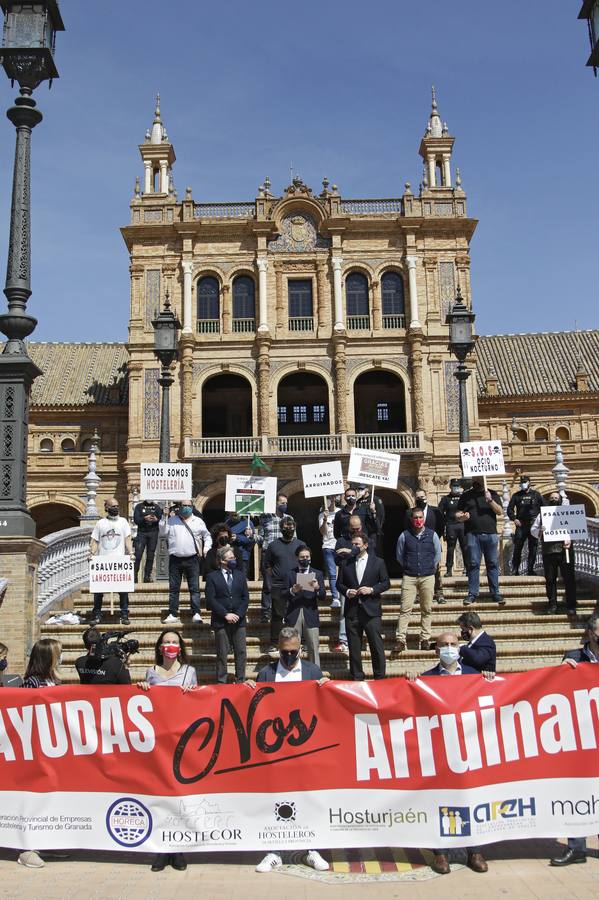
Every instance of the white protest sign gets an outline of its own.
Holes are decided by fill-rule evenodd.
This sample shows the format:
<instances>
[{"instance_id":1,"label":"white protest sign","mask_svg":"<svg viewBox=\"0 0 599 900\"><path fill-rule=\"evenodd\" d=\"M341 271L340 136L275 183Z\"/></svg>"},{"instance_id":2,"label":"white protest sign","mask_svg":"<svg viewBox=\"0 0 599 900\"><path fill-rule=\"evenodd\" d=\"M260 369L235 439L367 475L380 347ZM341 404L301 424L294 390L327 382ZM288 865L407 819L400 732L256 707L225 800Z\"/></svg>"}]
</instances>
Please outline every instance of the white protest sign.
<instances>
[{"instance_id":1,"label":"white protest sign","mask_svg":"<svg viewBox=\"0 0 599 900\"><path fill-rule=\"evenodd\" d=\"M366 484L396 489L398 481L400 460L400 456L385 452L352 447L350 457L347 480L359 484Z\"/></svg>"},{"instance_id":2,"label":"white protest sign","mask_svg":"<svg viewBox=\"0 0 599 900\"><path fill-rule=\"evenodd\" d=\"M237 512L241 517L268 513L274 514L276 510L277 482L276 477L267 477L255 475L226 475L225 511L229 512Z\"/></svg>"},{"instance_id":3,"label":"white protest sign","mask_svg":"<svg viewBox=\"0 0 599 900\"><path fill-rule=\"evenodd\" d=\"M587 519L584 505L571 505L567 506L541 506L541 522L543 529L543 541L548 542L562 541L568 538L572 540L583 540L588 539Z\"/></svg>"},{"instance_id":4,"label":"white protest sign","mask_svg":"<svg viewBox=\"0 0 599 900\"><path fill-rule=\"evenodd\" d=\"M480 475L494 475L505 474L505 466L501 441L497 440L494 441L472 441L459 444L462 472L465 477Z\"/></svg>"},{"instance_id":5,"label":"white protest sign","mask_svg":"<svg viewBox=\"0 0 599 900\"><path fill-rule=\"evenodd\" d=\"M343 477L341 460L324 463L301 465L305 498L318 497L324 497L328 495L342 494L345 488Z\"/></svg>"},{"instance_id":6,"label":"white protest sign","mask_svg":"<svg viewBox=\"0 0 599 900\"><path fill-rule=\"evenodd\" d=\"M142 463L140 467L140 495L142 499L163 500L183 500L192 498L192 465L188 463Z\"/></svg>"},{"instance_id":7,"label":"white protest sign","mask_svg":"<svg viewBox=\"0 0 599 900\"><path fill-rule=\"evenodd\" d=\"M118 592L134 592L135 588L134 579L134 561L127 555L98 555L91 558L89 565L89 593Z\"/></svg>"}]
</instances>

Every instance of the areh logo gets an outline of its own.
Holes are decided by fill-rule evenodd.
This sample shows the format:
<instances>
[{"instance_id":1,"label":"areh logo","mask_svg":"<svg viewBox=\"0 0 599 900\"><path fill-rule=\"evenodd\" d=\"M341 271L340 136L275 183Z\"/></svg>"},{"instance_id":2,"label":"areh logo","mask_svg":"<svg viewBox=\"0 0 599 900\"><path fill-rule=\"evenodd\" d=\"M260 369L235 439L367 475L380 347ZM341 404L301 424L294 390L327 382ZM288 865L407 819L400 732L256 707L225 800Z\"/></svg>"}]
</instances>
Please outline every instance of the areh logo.
<instances>
[{"instance_id":1,"label":"areh logo","mask_svg":"<svg viewBox=\"0 0 599 900\"><path fill-rule=\"evenodd\" d=\"M469 807L457 807L444 806L439 807L440 825L440 836L453 837L470 836L471 832L470 813Z\"/></svg>"},{"instance_id":2,"label":"areh logo","mask_svg":"<svg viewBox=\"0 0 599 900\"><path fill-rule=\"evenodd\" d=\"M296 817L296 806L294 802L284 801L282 802L277 802L274 809L276 821L295 821Z\"/></svg>"}]
</instances>

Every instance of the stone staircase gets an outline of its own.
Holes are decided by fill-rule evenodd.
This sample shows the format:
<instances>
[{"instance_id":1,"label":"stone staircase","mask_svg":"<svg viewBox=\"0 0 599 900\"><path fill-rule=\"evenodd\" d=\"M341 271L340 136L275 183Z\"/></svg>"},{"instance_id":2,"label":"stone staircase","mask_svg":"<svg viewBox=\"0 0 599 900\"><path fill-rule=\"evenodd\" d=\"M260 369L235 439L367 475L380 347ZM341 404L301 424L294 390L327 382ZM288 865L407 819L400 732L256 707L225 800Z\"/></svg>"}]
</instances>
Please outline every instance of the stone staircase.
<instances>
[{"instance_id":1,"label":"stone staircase","mask_svg":"<svg viewBox=\"0 0 599 900\"><path fill-rule=\"evenodd\" d=\"M579 645L582 623L596 605L590 591L579 591L578 619L571 623L562 610L557 615L547 615L543 577L501 577L501 589L507 605L501 608L482 593L478 603L469 608L478 613L486 629L497 643L497 672L519 671L559 664L564 651ZM167 588L165 583L140 585L136 593L130 596L131 636L140 642L140 651L129 659L133 681L142 679L148 666L154 662L154 644L162 628L161 619L167 614ZM420 672L435 664L435 653L418 650L419 610L415 607L406 650L400 656L393 652L395 630L399 609L401 580L393 579L391 588L384 596L383 628L386 651L388 676L398 676L410 672ZM214 683L215 659L213 634L209 626L209 614L202 610L205 621L203 625L192 625L188 604L188 593L182 588L181 618L183 635L187 642L200 683ZM269 625L260 622L260 584L251 582L250 587L250 603L247 628L248 678L268 662ZM344 679L349 677L348 656L333 651L338 635L338 611L325 606L321 610L320 646L321 668L333 678ZM78 682L73 661L85 651L80 637L86 625L41 625L41 636L60 639L63 649L62 677L66 683ZM433 634L455 628L456 619L465 609L466 581L465 577L445 578L445 605L435 605L433 612ZM118 598L115 594L115 615L109 613L109 595L105 595L102 630L119 629ZM92 604L88 592L84 591L70 599L64 606L78 612L89 611ZM366 651L365 670L367 677L371 675L370 658ZM233 672L233 657L229 657L229 674Z\"/></svg>"}]
</instances>

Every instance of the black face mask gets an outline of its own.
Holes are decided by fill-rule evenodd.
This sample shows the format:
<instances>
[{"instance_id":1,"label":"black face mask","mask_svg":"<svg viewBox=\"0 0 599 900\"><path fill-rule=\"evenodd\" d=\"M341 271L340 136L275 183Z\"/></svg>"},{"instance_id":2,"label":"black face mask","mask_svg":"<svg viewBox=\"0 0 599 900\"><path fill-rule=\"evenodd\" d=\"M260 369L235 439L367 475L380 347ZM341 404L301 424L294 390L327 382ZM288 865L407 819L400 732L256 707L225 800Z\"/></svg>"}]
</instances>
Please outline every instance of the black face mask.
<instances>
[{"instance_id":1,"label":"black face mask","mask_svg":"<svg viewBox=\"0 0 599 900\"><path fill-rule=\"evenodd\" d=\"M351 506L355 505L356 501L356 498L352 496L346 498L346 505L351 507Z\"/></svg>"},{"instance_id":2,"label":"black face mask","mask_svg":"<svg viewBox=\"0 0 599 900\"><path fill-rule=\"evenodd\" d=\"M296 650L280 650L279 653L281 661L286 668L291 669L297 661L299 657L300 651L299 648Z\"/></svg>"},{"instance_id":3,"label":"black face mask","mask_svg":"<svg viewBox=\"0 0 599 900\"><path fill-rule=\"evenodd\" d=\"M117 517L119 514L119 507L115 507L113 506L107 508L107 512L109 516Z\"/></svg>"},{"instance_id":4,"label":"black face mask","mask_svg":"<svg viewBox=\"0 0 599 900\"><path fill-rule=\"evenodd\" d=\"M8 661L6 657L2 659L0 659L0 672L6 670L8 663Z\"/></svg>"},{"instance_id":5,"label":"black face mask","mask_svg":"<svg viewBox=\"0 0 599 900\"><path fill-rule=\"evenodd\" d=\"M278 503L277 505L277 509L280 514L283 514L287 512L288 505L285 501L284 503Z\"/></svg>"},{"instance_id":6,"label":"black face mask","mask_svg":"<svg viewBox=\"0 0 599 900\"><path fill-rule=\"evenodd\" d=\"M417 498L415 503L416 507L420 509L424 509L426 507L427 503L426 498Z\"/></svg>"},{"instance_id":7,"label":"black face mask","mask_svg":"<svg viewBox=\"0 0 599 900\"><path fill-rule=\"evenodd\" d=\"M557 500L553 499L550 498L550 505L557 505L557 506L561 505L562 502L562 498L560 496Z\"/></svg>"},{"instance_id":8,"label":"black face mask","mask_svg":"<svg viewBox=\"0 0 599 900\"><path fill-rule=\"evenodd\" d=\"M228 537L224 536L220 537L219 537L217 542L219 546L223 546L228 545L229 541Z\"/></svg>"},{"instance_id":9,"label":"black face mask","mask_svg":"<svg viewBox=\"0 0 599 900\"><path fill-rule=\"evenodd\" d=\"M294 530L293 528L286 528L282 529L282 535L285 539L289 540L293 538Z\"/></svg>"}]
</instances>

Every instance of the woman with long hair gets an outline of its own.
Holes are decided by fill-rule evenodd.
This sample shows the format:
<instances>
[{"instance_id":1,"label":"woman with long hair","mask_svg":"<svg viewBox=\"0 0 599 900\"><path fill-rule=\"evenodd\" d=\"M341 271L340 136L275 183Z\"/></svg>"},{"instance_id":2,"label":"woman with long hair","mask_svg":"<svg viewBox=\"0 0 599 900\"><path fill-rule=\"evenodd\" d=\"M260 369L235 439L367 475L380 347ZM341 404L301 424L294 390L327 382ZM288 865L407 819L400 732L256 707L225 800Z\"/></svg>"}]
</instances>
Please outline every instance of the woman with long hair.
<instances>
[{"instance_id":1,"label":"woman with long hair","mask_svg":"<svg viewBox=\"0 0 599 900\"><path fill-rule=\"evenodd\" d=\"M195 668L189 663L185 642L180 632L172 629L165 629L160 634L155 645L155 665L147 669L144 682L138 683L138 687L146 691L158 686L169 687L180 687L183 692L194 690L197 686L197 676ZM183 871L188 867L184 855L180 853L165 854L160 853L155 855L151 868L153 872L161 871L169 864L176 870Z\"/></svg>"}]
</instances>

